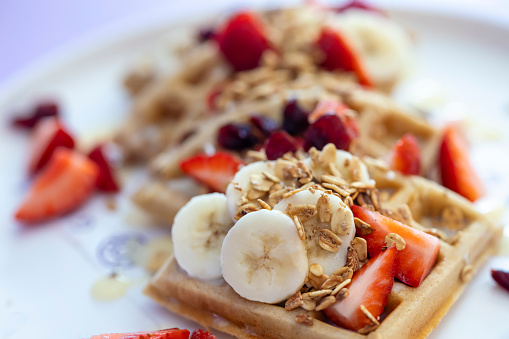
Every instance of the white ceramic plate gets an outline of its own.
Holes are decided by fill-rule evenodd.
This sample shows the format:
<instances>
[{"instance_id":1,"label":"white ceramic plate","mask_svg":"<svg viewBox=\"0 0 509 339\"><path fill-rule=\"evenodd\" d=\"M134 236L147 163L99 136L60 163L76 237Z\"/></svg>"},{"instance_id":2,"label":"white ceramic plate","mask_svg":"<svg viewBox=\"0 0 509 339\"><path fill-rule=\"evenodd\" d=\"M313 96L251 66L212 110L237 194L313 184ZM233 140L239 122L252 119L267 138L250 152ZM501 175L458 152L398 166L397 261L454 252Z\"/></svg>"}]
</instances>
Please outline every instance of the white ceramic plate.
<instances>
[{"instance_id":1,"label":"white ceramic plate","mask_svg":"<svg viewBox=\"0 0 509 339\"><path fill-rule=\"evenodd\" d=\"M25 228L13 222L13 212L29 183L26 173L27 135L9 128L9 114L41 97L52 96L61 101L66 122L81 140L91 140L103 131L111 130L122 121L130 102L120 86L120 79L133 59L151 46L172 27L169 20L148 21L134 28L116 30L105 37L99 36L46 60L4 87L0 94L0 204L0 338L82 338L101 333L149 330L178 326L193 329L196 325L166 311L140 293L146 278L141 270L122 260L126 243L142 246L161 231L143 226L145 222L129 202L128 197L141 179L134 175L129 176L122 195L117 198L119 207L115 213L105 207L106 196L98 196L83 208L66 217L44 225ZM439 13L395 9L392 16L415 33L418 43L419 68L414 76L396 93L400 100L421 105L425 103L439 114L466 114L476 127L474 131L475 142L473 151L477 166L490 189L490 197L482 207L489 209L493 202L508 204L509 181L508 140L503 134L509 127L509 29ZM509 258L501 256L491 260L472 282L432 334L431 338L509 338L509 328L506 323L509 295L491 281L488 269L494 266L509 268ZM106 302L91 298L92 286L121 265L131 287L125 297Z\"/></svg>"}]
</instances>

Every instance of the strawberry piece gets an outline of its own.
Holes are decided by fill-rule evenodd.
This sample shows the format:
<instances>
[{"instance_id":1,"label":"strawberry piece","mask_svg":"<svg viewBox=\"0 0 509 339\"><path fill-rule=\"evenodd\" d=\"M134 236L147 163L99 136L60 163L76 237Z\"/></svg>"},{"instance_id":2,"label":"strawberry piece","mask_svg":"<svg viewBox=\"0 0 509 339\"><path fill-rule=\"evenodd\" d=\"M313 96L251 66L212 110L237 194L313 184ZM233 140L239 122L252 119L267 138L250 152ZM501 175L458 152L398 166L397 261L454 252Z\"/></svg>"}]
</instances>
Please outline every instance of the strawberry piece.
<instances>
[{"instance_id":1,"label":"strawberry piece","mask_svg":"<svg viewBox=\"0 0 509 339\"><path fill-rule=\"evenodd\" d=\"M351 283L347 287L349 290L349 295L344 299L335 303L325 310L326 315L336 324L345 328L356 331L371 324L371 322L362 311L360 307L362 305L378 320L387 302L389 292L391 292L394 281L396 259L398 254L395 246L393 245L370 259L362 268L353 275Z\"/></svg>"},{"instance_id":2,"label":"strawberry piece","mask_svg":"<svg viewBox=\"0 0 509 339\"><path fill-rule=\"evenodd\" d=\"M52 116L59 116L59 107L55 102L51 101L45 101L47 102L42 102L37 105L32 111L30 115L25 117L18 117L14 118L12 122L14 126L26 129L30 129L34 128L39 121L44 118Z\"/></svg>"},{"instance_id":3,"label":"strawberry piece","mask_svg":"<svg viewBox=\"0 0 509 339\"><path fill-rule=\"evenodd\" d=\"M417 175L420 173L421 165L421 153L419 145L417 140L415 136L409 133L398 140L394 146L389 158L389 162L391 169L395 170L405 175Z\"/></svg>"},{"instance_id":4,"label":"strawberry piece","mask_svg":"<svg viewBox=\"0 0 509 339\"><path fill-rule=\"evenodd\" d=\"M220 49L224 57L236 71L240 71L252 69L258 66L261 57L264 51L270 47L264 31L265 30L261 19L255 13L247 12L240 12L235 15L228 21L223 29L216 37Z\"/></svg>"},{"instance_id":5,"label":"strawberry piece","mask_svg":"<svg viewBox=\"0 0 509 339\"><path fill-rule=\"evenodd\" d=\"M38 222L67 213L76 208L87 200L93 191L99 171L98 166L92 161L86 157L74 151L64 148L58 148L47 165L38 175L35 179L25 199L17 211L15 216L17 220L27 223Z\"/></svg>"},{"instance_id":6,"label":"strawberry piece","mask_svg":"<svg viewBox=\"0 0 509 339\"><path fill-rule=\"evenodd\" d=\"M115 193L119 191L120 189L114 174L114 170L111 166L109 161L104 153L104 145L98 145L89 153L88 157L97 164L99 170L99 174L97 178L96 186L100 191Z\"/></svg>"},{"instance_id":7,"label":"strawberry piece","mask_svg":"<svg viewBox=\"0 0 509 339\"><path fill-rule=\"evenodd\" d=\"M189 339L190 331L183 329L173 328L164 330L149 332L123 333L117 333L97 335L90 338L91 339Z\"/></svg>"},{"instance_id":8,"label":"strawberry piece","mask_svg":"<svg viewBox=\"0 0 509 339\"><path fill-rule=\"evenodd\" d=\"M351 1L347 3L342 6L335 9L337 13L342 13L352 9L364 10L367 11L380 14L384 16L388 15L383 11L381 9L377 8L366 2L358 0L351 0Z\"/></svg>"},{"instance_id":9,"label":"strawberry piece","mask_svg":"<svg viewBox=\"0 0 509 339\"><path fill-rule=\"evenodd\" d=\"M208 332L201 329L197 329L192 333L190 338L188 339L216 339L216 336Z\"/></svg>"},{"instance_id":10,"label":"strawberry piece","mask_svg":"<svg viewBox=\"0 0 509 339\"><path fill-rule=\"evenodd\" d=\"M275 160L281 157L285 154L289 152L293 152L297 151L300 143L294 138L284 131L277 131L272 133L266 141L264 146L268 160Z\"/></svg>"},{"instance_id":11,"label":"strawberry piece","mask_svg":"<svg viewBox=\"0 0 509 339\"><path fill-rule=\"evenodd\" d=\"M440 244L437 238L388 217L384 216L377 212L371 211L363 207L354 205L352 209L354 216L371 225L374 229L373 233L368 235L356 234L366 239L369 256L373 257L382 251L382 247L385 246L385 236L390 233L395 233L401 236L405 240L406 244L405 248L399 252L396 261L396 277L402 282L410 286L416 287L419 286L429 273L435 262L440 248Z\"/></svg>"},{"instance_id":12,"label":"strawberry piece","mask_svg":"<svg viewBox=\"0 0 509 339\"><path fill-rule=\"evenodd\" d=\"M50 159L56 148L61 147L72 149L74 148L75 143L72 136L66 131L57 117L49 117L40 121L35 128L31 142L31 153L29 159L29 170L30 174L33 174L40 170Z\"/></svg>"},{"instance_id":13,"label":"strawberry piece","mask_svg":"<svg viewBox=\"0 0 509 339\"><path fill-rule=\"evenodd\" d=\"M500 270L496 270L492 269L491 272L492 278L503 288L509 292L509 272L504 271Z\"/></svg>"},{"instance_id":14,"label":"strawberry piece","mask_svg":"<svg viewBox=\"0 0 509 339\"><path fill-rule=\"evenodd\" d=\"M208 110L212 112L216 111L217 107L216 104L216 100L221 93L221 89L219 88L214 88L216 89L212 89L208 94L206 98L206 101Z\"/></svg>"},{"instance_id":15,"label":"strawberry piece","mask_svg":"<svg viewBox=\"0 0 509 339\"><path fill-rule=\"evenodd\" d=\"M324 54L325 58L322 62L321 66L327 70L333 71L336 70L341 70L354 73L357 77L360 84L367 87L373 87L373 83L361 59L357 54L351 44L345 36L338 31L331 28L325 27L322 31L317 43L317 45Z\"/></svg>"},{"instance_id":16,"label":"strawberry piece","mask_svg":"<svg viewBox=\"0 0 509 339\"><path fill-rule=\"evenodd\" d=\"M477 200L485 194L485 188L480 178L475 171L469 159L468 148L466 141L462 136L457 126L450 125L445 129L440 150L439 161L441 175L442 185L447 188L459 194L473 202Z\"/></svg>"},{"instance_id":17,"label":"strawberry piece","mask_svg":"<svg viewBox=\"0 0 509 339\"><path fill-rule=\"evenodd\" d=\"M225 192L227 186L243 163L239 159L228 153L224 152L218 152L211 156L200 154L182 161L180 165L182 171L202 183L206 185L211 189L217 192Z\"/></svg>"},{"instance_id":18,"label":"strawberry piece","mask_svg":"<svg viewBox=\"0 0 509 339\"><path fill-rule=\"evenodd\" d=\"M318 103L313 112L309 115L308 120L311 125L318 120L321 116L329 114L335 115L341 119L346 128L346 132L351 140L357 139L359 136L359 129L358 125L357 120L352 114L348 114L348 107L340 102L332 101L325 100Z\"/></svg>"}]
</instances>

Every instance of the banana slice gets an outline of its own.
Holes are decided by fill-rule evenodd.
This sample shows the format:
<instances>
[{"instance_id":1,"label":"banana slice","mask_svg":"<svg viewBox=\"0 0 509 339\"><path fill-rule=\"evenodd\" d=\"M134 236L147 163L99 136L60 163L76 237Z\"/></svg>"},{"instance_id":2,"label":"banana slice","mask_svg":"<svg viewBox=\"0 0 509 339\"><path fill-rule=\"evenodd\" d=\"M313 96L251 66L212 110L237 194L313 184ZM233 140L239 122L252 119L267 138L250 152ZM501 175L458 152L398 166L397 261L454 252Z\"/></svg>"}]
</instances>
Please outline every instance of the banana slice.
<instances>
[{"instance_id":1,"label":"banana slice","mask_svg":"<svg viewBox=\"0 0 509 339\"><path fill-rule=\"evenodd\" d=\"M346 151L336 149L333 144L327 144L321 152L319 159L315 160L315 161L310 158L303 159L304 164L309 168L316 179L321 180L322 174L332 174L328 165L331 163L335 164L335 168L340 172L342 178L349 182L359 181L366 182L370 180L370 177L366 166L359 158Z\"/></svg>"},{"instance_id":2,"label":"banana slice","mask_svg":"<svg viewBox=\"0 0 509 339\"><path fill-rule=\"evenodd\" d=\"M316 263L321 265L325 274L329 275L339 268L345 265L347 258L347 250L355 236L355 228L353 215L350 209L344 204L340 198L333 194L327 194L316 189L313 194L310 190L304 190L284 199L274 206L274 210L278 210L286 213L292 217L297 216L305 231L308 259L310 263ZM333 245L330 247L325 243L320 244L319 240L322 230L331 230L333 234L341 239L341 245L337 246ZM330 234L328 231L324 231L326 236ZM325 246L330 249L328 250L321 246ZM336 252L333 248L337 248Z\"/></svg>"},{"instance_id":3,"label":"banana slice","mask_svg":"<svg viewBox=\"0 0 509 339\"><path fill-rule=\"evenodd\" d=\"M176 215L172 228L172 235L175 257L180 267L186 271L190 276L202 279L214 279L221 278L222 274L220 256L222 243L229 229L232 227L233 223L227 211L226 195L218 193L212 193L193 197Z\"/></svg>"},{"instance_id":4,"label":"banana slice","mask_svg":"<svg viewBox=\"0 0 509 339\"><path fill-rule=\"evenodd\" d=\"M269 188L268 185L271 185L271 181L262 174L265 173L275 174L275 161L259 161L243 167L237 172L231 182L228 186L226 192L228 211L232 219L235 220L234 217L239 207L245 203L255 201L259 198L264 197ZM259 183L258 189L254 189L252 183L255 177L258 179Z\"/></svg>"},{"instance_id":5,"label":"banana slice","mask_svg":"<svg viewBox=\"0 0 509 339\"><path fill-rule=\"evenodd\" d=\"M361 55L370 74L377 85L382 87L388 84L392 84L401 79L410 70L414 60L412 43L411 38L407 32L399 25L390 19L375 13L363 10L353 10L353 9L334 16L332 25L346 34L350 39L358 53Z\"/></svg>"},{"instance_id":6,"label":"banana slice","mask_svg":"<svg viewBox=\"0 0 509 339\"><path fill-rule=\"evenodd\" d=\"M225 237L221 253L222 268L224 279L239 295L247 299L273 304L287 299L301 289L306 279L308 271L308 261L304 243L300 238L293 220L283 213L279 211L260 210L246 215L238 221Z\"/></svg>"}]
</instances>

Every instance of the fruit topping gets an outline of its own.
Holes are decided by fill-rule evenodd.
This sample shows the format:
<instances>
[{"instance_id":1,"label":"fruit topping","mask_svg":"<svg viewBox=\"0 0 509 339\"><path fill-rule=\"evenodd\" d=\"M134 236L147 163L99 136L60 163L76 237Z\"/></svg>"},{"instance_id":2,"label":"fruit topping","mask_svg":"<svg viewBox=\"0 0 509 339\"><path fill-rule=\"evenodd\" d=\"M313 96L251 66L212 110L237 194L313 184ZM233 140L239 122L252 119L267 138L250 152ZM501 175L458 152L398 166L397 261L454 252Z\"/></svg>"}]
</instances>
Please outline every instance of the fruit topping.
<instances>
[{"instance_id":1,"label":"fruit topping","mask_svg":"<svg viewBox=\"0 0 509 339\"><path fill-rule=\"evenodd\" d=\"M40 121L35 128L32 136L31 145L31 149L29 159L29 173L33 174L40 170L51 158L56 148L61 147L73 149L75 143L72 136L65 129L57 117L49 117Z\"/></svg>"},{"instance_id":2,"label":"fruit topping","mask_svg":"<svg viewBox=\"0 0 509 339\"><path fill-rule=\"evenodd\" d=\"M322 116L315 122L311 125L309 127L305 134L305 149L307 150L312 147L316 147L318 150L322 150L323 147L329 143L331 143L335 145L337 149L344 150L348 150L353 140L352 135L345 123L336 115L327 114Z\"/></svg>"},{"instance_id":3,"label":"fruit topping","mask_svg":"<svg viewBox=\"0 0 509 339\"><path fill-rule=\"evenodd\" d=\"M117 193L120 189L114 174L114 170L111 165L110 162L105 154L105 150L104 145L98 145L89 153L88 157L97 164L99 169L99 173L96 185L99 190L107 192Z\"/></svg>"},{"instance_id":4,"label":"fruit topping","mask_svg":"<svg viewBox=\"0 0 509 339\"><path fill-rule=\"evenodd\" d=\"M344 124L346 126L347 132L351 140L353 140L359 137L359 129L357 121L353 111L349 110L347 106L339 102L326 100L319 102L313 111L310 115L308 119L309 123L312 124L318 120L321 116L330 114L338 116Z\"/></svg>"},{"instance_id":5,"label":"fruit topping","mask_svg":"<svg viewBox=\"0 0 509 339\"><path fill-rule=\"evenodd\" d=\"M280 128L279 127L278 123L272 119L268 117L260 115L253 115L250 117L250 121L264 136L268 136L273 132Z\"/></svg>"},{"instance_id":6,"label":"fruit topping","mask_svg":"<svg viewBox=\"0 0 509 339\"><path fill-rule=\"evenodd\" d=\"M325 27L322 31L317 43L317 45L323 53L324 57L321 66L327 70L333 71L336 70L341 70L355 73L360 84L367 87L373 87L373 82L367 71L365 66L346 37L338 31L328 27Z\"/></svg>"},{"instance_id":7,"label":"fruit topping","mask_svg":"<svg viewBox=\"0 0 509 339\"><path fill-rule=\"evenodd\" d=\"M349 10L354 9L364 10L380 14L385 16L386 14L385 12L380 9L375 7L368 3L360 0L352 0L341 6L336 8L335 10L340 13L345 12Z\"/></svg>"},{"instance_id":8,"label":"fruit topping","mask_svg":"<svg viewBox=\"0 0 509 339\"><path fill-rule=\"evenodd\" d=\"M401 237L404 241L405 245L396 258L396 277L402 282L410 286L417 287L426 277L435 263L440 247L439 240L435 237L390 218L382 215L377 212L371 211L363 207L354 205L352 209L354 216L359 219L372 226L374 230L372 233L363 235L360 231L357 235L365 239L367 243L368 253L372 257L381 252L386 244L386 236L390 234L397 234L399 237L392 236L393 239Z\"/></svg>"},{"instance_id":9,"label":"fruit topping","mask_svg":"<svg viewBox=\"0 0 509 339\"><path fill-rule=\"evenodd\" d=\"M268 160L275 160L283 156L285 153L297 151L300 146L298 140L294 138L284 131L277 131L272 133L266 141L264 146Z\"/></svg>"},{"instance_id":10,"label":"fruit topping","mask_svg":"<svg viewBox=\"0 0 509 339\"><path fill-rule=\"evenodd\" d=\"M221 127L218 133L218 142L220 146L228 150L240 151L252 148L260 142L259 138L254 134L251 126L246 124L235 124L231 123Z\"/></svg>"},{"instance_id":11,"label":"fruit topping","mask_svg":"<svg viewBox=\"0 0 509 339\"><path fill-rule=\"evenodd\" d=\"M74 151L64 148L57 148L47 165L36 177L26 197L19 208L16 213L16 219L23 222L29 223L41 221L64 214L74 209L86 201L90 196L94 189L99 171L98 167L93 161L82 155Z\"/></svg>"},{"instance_id":12,"label":"fruit topping","mask_svg":"<svg viewBox=\"0 0 509 339\"><path fill-rule=\"evenodd\" d=\"M491 272L492 278L503 288L509 292L509 272L504 271L500 270L496 270L492 269Z\"/></svg>"},{"instance_id":13,"label":"fruit topping","mask_svg":"<svg viewBox=\"0 0 509 339\"><path fill-rule=\"evenodd\" d=\"M180 165L181 170L198 181L206 185L211 189L215 191L224 193L228 184L243 163L239 159L228 153L224 152L219 152L209 156L204 154L200 154L187 159L183 160Z\"/></svg>"},{"instance_id":14,"label":"fruit topping","mask_svg":"<svg viewBox=\"0 0 509 339\"><path fill-rule=\"evenodd\" d=\"M190 331L183 329L173 328L164 330L148 332L124 333L117 333L97 335L90 338L91 339L189 339ZM202 338L207 338L206 336Z\"/></svg>"},{"instance_id":15,"label":"fruit topping","mask_svg":"<svg viewBox=\"0 0 509 339\"><path fill-rule=\"evenodd\" d=\"M41 119L52 116L59 116L59 107L55 102L51 101L46 102L42 102L35 106L31 112L29 116L23 117L18 117L13 119L13 125L17 127L28 129L32 129Z\"/></svg>"},{"instance_id":16,"label":"fruit topping","mask_svg":"<svg viewBox=\"0 0 509 339\"><path fill-rule=\"evenodd\" d=\"M214 111L217 109L216 105L216 101L217 97L221 94L221 89L217 88L215 88L211 90L207 96L206 101L208 110L210 111Z\"/></svg>"},{"instance_id":17,"label":"fruit topping","mask_svg":"<svg viewBox=\"0 0 509 339\"><path fill-rule=\"evenodd\" d=\"M215 33L214 29L210 27L205 27L207 28L203 28L198 31L198 35L197 37L199 42L204 42L212 39L215 37Z\"/></svg>"},{"instance_id":18,"label":"fruit topping","mask_svg":"<svg viewBox=\"0 0 509 339\"><path fill-rule=\"evenodd\" d=\"M216 38L220 50L225 58L236 71L242 71L252 69L258 66L259 62L264 51L269 48L269 43L265 35L265 31L263 23L256 13L249 12L241 12L236 14L229 20L221 31L217 34Z\"/></svg>"},{"instance_id":19,"label":"fruit topping","mask_svg":"<svg viewBox=\"0 0 509 339\"><path fill-rule=\"evenodd\" d=\"M309 125L308 121L308 117L309 113L303 110L300 106L295 99L287 102L283 112L283 118L282 129L289 133L291 135L295 136L305 132Z\"/></svg>"},{"instance_id":20,"label":"fruit topping","mask_svg":"<svg viewBox=\"0 0 509 339\"><path fill-rule=\"evenodd\" d=\"M208 332L201 329L196 329L191 335L189 339L216 339L216 336Z\"/></svg>"},{"instance_id":21,"label":"fruit topping","mask_svg":"<svg viewBox=\"0 0 509 339\"><path fill-rule=\"evenodd\" d=\"M377 255L372 257L362 268L353 275L351 283L347 286L349 293L347 297L337 302L324 310L327 315L335 324L348 329L356 331L367 331L363 333L376 329L379 323L380 316L387 302L388 296L392 289L395 272L395 265L397 258L402 251L397 251L396 246L391 246L384 251L380 251Z\"/></svg>"},{"instance_id":22,"label":"fruit topping","mask_svg":"<svg viewBox=\"0 0 509 339\"><path fill-rule=\"evenodd\" d=\"M417 138L409 132L396 142L389 157L390 168L405 175L417 175L420 173L421 165L421 153Z\"/></svg>"},{"instance_id":23,"label":"fruit topping","mask_svg":"<svg viewBox=\"0 0 509 339\"><path fill-rule=\"evenodd\" d=\"M482 197L485 193L485 188L480 178L472 166L469 156L467 143L458 129L458 126L451 125L445 129L440 149L439 162L441 175L442 185L447 188L459 194L473 202Z\"/></svg>"}]
</instances>

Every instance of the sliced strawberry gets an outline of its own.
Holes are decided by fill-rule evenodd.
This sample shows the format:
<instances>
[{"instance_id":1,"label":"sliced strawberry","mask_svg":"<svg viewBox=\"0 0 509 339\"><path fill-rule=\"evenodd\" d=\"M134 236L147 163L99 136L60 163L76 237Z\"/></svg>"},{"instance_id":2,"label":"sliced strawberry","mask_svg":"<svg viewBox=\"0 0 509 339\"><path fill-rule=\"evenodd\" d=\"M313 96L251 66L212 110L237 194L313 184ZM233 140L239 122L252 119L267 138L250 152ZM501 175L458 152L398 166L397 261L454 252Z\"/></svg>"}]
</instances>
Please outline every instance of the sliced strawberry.
<instances>
[{"instance_id":1,"label":"sliced strawberry","mask_svg":"<svg viewBox=\"0 0 509 339\"><path fill-rule=\"evenodd\" d=\"M59 106L55 102L51 101L46 101L38 104L32 111L29 116L23 117L17 117L12 120L14 126L26 129L30 129L34 128L39 121L44 118L52 116L59 116Z\"/></svg>"},{"instance_id":2,"label":"sliced strawberry","mask_svg":"<svg viewBox=\"0 0 509 339\"><path fill-rule=\"evenodd\" d=\"M214 88L216 89L212 89L208 94L206 98L207 107L209 111L213 112L216 111L217 107L216 106L216 101L217 97L221 94L221 89L219 88Z\"/></svg>"},{"instance_id":3,"label":"sliced strawberry","mask_svg":"<svg viewBox=\"0 0 509 339\"><path fill-rule=\"evenodd\" d=\"M225 192L227 186L242 164L242 161L230 154L225 152L218 152L211 156L200 154L192 157L181 162L180 166L182 171L202 183L206 185L213 190L219 192Z\"/></svg>"},{"instance_id":4,"label":"sliced strawberry","mask_svg":"<svg viewBox=\"0 0 509 339\"><path fill-rule=\"evenodd\" d=\"M308 120L311 125L318 120L321 116L329 114L335 115L339 117L342 121L346 128L347 133L351 140L353 140L359 137L359 129L358 125L357 120L352 114L349 114L349 108L345 105L339 102L330 100L325 100L318 103L313 112L309 115Z\"/></svg>"},{"instance_id":5,"label":"sliced strawberry","mask_svg":"<svg viewBox=\"0 0 509 339\"><path fill-rule=\"evenodd\" d=\"M267 138L264 146L268 160L275 160L281 157L285 154L289 152L293 152L297 151L300 145L299 141L291 136L285 131L275 131Z\"/></svg>"},{"instance_id":6,"label":"sliced strawberry","mask_svg":"<svg viewBox=\"0 0 509 339\"><path fill-rule=\"evenodd\" d=\"M509 272L500 270L496 270L492 269L491 272L492 278L503 288L509 292Z\"/></svg>"},{"instance_id":7,"label":"sliced strawberry","mask_svg":"<svg viewBox=\"0 0 509 339\"><path fill-rule=\"evenodd\" d=\"M360 57L355 51L349 40L342 34L338 31L328 27L325 27L322 31L317 43L317 45L323 53L325 57L321 65L324 68L332 71L337 70L341 70L354 73L357 77L360 84L367 87L373 87L373 83Z\"/></svg>"},{"instance_id":8,"label":"sliced strawberry","mask_svg":"<svg viewBox=\"0 0 509 339\"><path fill-rule=\"evenodd\" d=\"M399 251L396 261L396 277L402 282L408 285L415 287L419 286L429 273L435 262L440 248L440 244L437 238L378 213L359 206L353 205L352 209L354 216L371 225L374 229L373 233L367 235L357 234L366 240L369 254L372 257L380 253L385 245L385 236L390 233L395 233L401 236L405 240L406 246L403 250Z\"/></svg>"},{"instance_id":9,"label":"sliced strawberry","mask_svg":"<svg viewBox=\"0 0 509 339\"><path fill-rule=\"evenodd\" d=\"M380 14L384 16L388 15L383 11L381 9L377 8L366 2L358 0L351 0L342 6L335 9L338 13L346 12L347 11L352 9L363 10L371 12Z\"/></svg>"},{"instance_id":10,"label":"sliced strawberry","mask_svg":"<svg viewBox=\"0 0 509 339\"><path fill-rule=\"evenodd\" d=\"M269 48L269 44L265 34L265 29L261 20L256 13L248 12L240 12L235 15L228 21L223 29L216 37L220 49L224 57L236 71L240 71L252 69L258 66L261 57L264 51Z\"/></svg>"},{"instance_id":11,"label":"sliced strawberry","mask_svg":"<svg viewBox=\"0 0 509 339\"><path fill-rule=\"evenodd\" d=\"M47 117L39 122L36 126L31 141L31 153L29 159L29 170L30 174L34 174L43 167L50 159L56 148L63 147L73 149L75 144L72 136L66 131L57 117Z\"/></svg>"},{"instance_id":12,"label":"sliced strawberry","mask_svg":"<svg viewBox=\"0 0 509 339\"><path fill-rule=\"evenodd\" d=\"M189 339L216 339L216 336L208 332L201 329L196 329L191 335Z\"/></svg>"},{"instance_id":13,"label":"sliced strawberry","mask_svg":"<svg viewBox=\"0 0 509 339\"><path fill-rule=\"evenodd\" d=\"M468 146L465 140L456 126L451 125L445 129L440 150L439 161L441 175L442 185L447 188L461 195L471 201L476 201L485 194L485 188L480 178L475 171L470 161L468 150Z\"/></svg>"},{"instance_id":14,"label":"sliced strawberry","mask_svg":"<svg viewBox=\"0 0 509 339\"><path fill-rule=\"evenodd\" d=\"M93 192L99 171L98 166L92 161L86 157L74 151L63 148L58 148L47 165L38 175L35 179L25 199L16 213L16 219L26 223L38 222L64 214L76 208L87 200Z\"/></svg>"},{"instance_id":15,"label":"sliced strawberry","mask_svg":"<svg viewBox=\"0 0 509 339\"><path fill-rule=\"evenodd\" d=\"M397 259L397 251L395 246L393 245L370 259L362 268L353 275L351 283L347 287L349 290L349 295L344 299L337 302L325 310L326 315L336 324L345 328L356 331L372 323L361 310L361 304L378 320L387 302L388 296L392 289L395 272L395 263Z\"/></svg>"},{"instance_id":16,"label":"sliced strawberry","mask_svg":"<svg viewBox=\"0 0 509 339\"><path fill-rule=\"evenodd\" d=\"M189 339L190 332L187 330L183 330L175 328L163 330L150 332L122 333L116 333L97 335L90 338L91 339Z\"/></svg>"},{"instance_id":17,"label":"sliced strawberry","mask_svg":"<svg viewBox=\"0 0 509 339\"><path fill-rule=\"evenodd\" d=\"M89 153L88 157L97 164L99 169L99 173L96 185L99 190L106 192L117 193L120 189L114 174L114 170L111 165L104 152L104 145L98 145Z\"/></svg>"},{"instance_id":18,"label":"sliced strawberry","mask_svg":"<svg viewBox=\"0 0 509 339\"><path fill-rule=\"evenodd\" d=\"M398 140L394 146L389 158L389 162L392 169L397 171L405 175L417 175L420 173L421 165L421 153L419 145L417 140L415 136L409 133Z\"/></svg>"}]
</instances>

